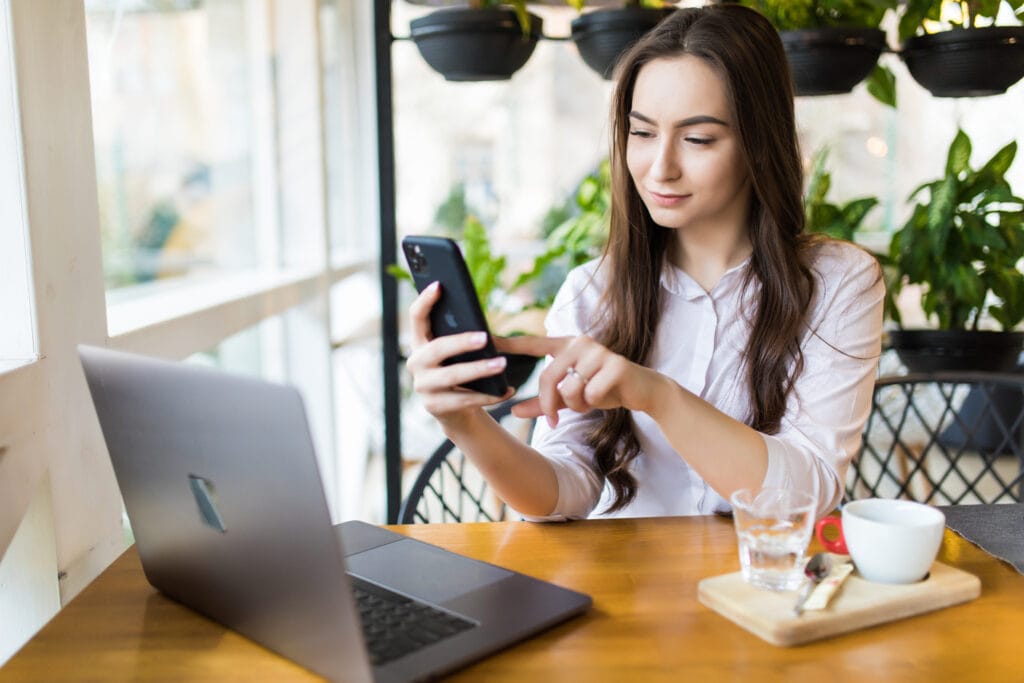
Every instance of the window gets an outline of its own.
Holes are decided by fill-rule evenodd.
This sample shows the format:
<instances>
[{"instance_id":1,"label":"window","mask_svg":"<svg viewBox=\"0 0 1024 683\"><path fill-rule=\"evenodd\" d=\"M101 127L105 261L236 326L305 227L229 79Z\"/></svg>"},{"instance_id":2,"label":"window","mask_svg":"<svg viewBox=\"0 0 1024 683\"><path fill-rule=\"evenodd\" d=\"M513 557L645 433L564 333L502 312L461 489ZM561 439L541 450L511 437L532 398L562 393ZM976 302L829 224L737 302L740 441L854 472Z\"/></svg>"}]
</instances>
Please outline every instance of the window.
<instances>
[{"instance_id":1,"label":"window","mask_svg":"<svg viewBox=\"0 0 1024 683\"><path fill-rule=\"evenodd\" d=\"M379 354L379 307L374 277L377 233L375 153L370 7L361 0L86 0L82 2L4 2L0 8L0 400L0 555L0 613L15 615L0 627L0 663L125 549L126 537L119 517L121 502L74 351L78 342L202 363L292 384L303 393L332 516L383 521L382 496L342 511L338 498L342 482L360 494L361 482L342 475L341 464L363 468L374 425L368 408L340 412L333 381L350 381L335 361L341 357L365 370L367 359L347 350L354 328L373 354ZM374 283L370 297L357 285L359 314L344 299L333 344L330 288L348 288L348 281ZM333 72L321 59L321 11L332 15ZM361 437L362 444L340 452L335 420L340 414L347 438ZM326 106L334 118L357 123L325 133ZM33 305L32 276L46 289ZM328 260L332 244L352 249ZM384 491L383 474L364 488ZM323 92L341 93L325 104Z\"/></svg>"},{"instance_id":2,"label":"window","mask_svg":"<svg viewBox=\"0 0 1024 683\"><path fill-rule=\"evenodd\" d=\"M268 65L253 56L259 4L238 0L218 3L88 0L86 11L97 179L106 284L112 288L212 271L250 267L258 262L254 225L254 149L258 146L256 93L260 69Z\"/></svg>"},{"instance_id":3,"label":"window","mask_svg":"<svg viewBox=\"0 0 1024 683\"><path fill-rule=\"evenodd\" d=\"M24 209L20 135L18 129L15 80L10 47L10 35L7 12L1 12L0 17L0 320L4 321L0 326L0 372L31 360L36 353L32 310L28 247Z\"/></svg>"}]
</instances>

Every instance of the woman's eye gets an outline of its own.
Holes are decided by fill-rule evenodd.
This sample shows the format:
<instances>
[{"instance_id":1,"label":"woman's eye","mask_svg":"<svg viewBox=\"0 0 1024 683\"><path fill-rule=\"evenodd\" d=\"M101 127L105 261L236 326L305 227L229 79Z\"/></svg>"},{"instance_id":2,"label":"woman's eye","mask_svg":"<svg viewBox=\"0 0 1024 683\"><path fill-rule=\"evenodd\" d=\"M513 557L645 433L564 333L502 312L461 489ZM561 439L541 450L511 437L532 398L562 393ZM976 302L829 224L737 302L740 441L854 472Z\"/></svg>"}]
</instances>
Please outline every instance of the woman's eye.
<instances>
[{"instance_id":1,"label":"woman's eye","mask_svg":"<svg viewBox=\"0 0 1024 683\"><path fill-rule=\"evenodd\" d=\"M642 138L648 138L653 136L649 131L639 130L631 130L629 134L635 136Z\"/></svg>"},{"instance_id":2,"label":"woman's eye","mask_svg":"<svg viewBox=\"0 0 1024 683\"><path fill-rule=\"evenodd\" d=\"M714 140L710 138L688 137L685 140L685 141L692 144L703 145L710 145Z\"/></svg>"}]
</instances>

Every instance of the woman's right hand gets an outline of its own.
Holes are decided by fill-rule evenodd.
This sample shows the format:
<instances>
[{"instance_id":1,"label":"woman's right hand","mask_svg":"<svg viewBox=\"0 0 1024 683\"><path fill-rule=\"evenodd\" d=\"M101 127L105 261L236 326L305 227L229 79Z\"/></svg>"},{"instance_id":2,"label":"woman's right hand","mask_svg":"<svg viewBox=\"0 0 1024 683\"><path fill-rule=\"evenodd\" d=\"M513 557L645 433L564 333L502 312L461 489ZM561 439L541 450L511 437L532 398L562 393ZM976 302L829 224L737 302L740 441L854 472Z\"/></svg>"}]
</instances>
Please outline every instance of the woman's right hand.
<instances>
[{"instance_id":1,"label":"woman's right hand","mask_svg":"<svg viewBox=\"0 0 1024 683\"><path fill-rule=\"evenodd\" d=\"M413 378L413 388L421 397L427 411L443 422L457 420L484 406L495 404L507 399L515 392L511 388L505 396L497 397L461 388L459 385L476 379L500 374L505 368L507 360L504 356L443 366L442 361L453 356L482 348L487 344L487 332L468 332L432 338L428 314L440 297L440 285L435 281L419 295L409 309L412 332L412 352L407 361L407 367Z\"/></svg>"}]
</instances>

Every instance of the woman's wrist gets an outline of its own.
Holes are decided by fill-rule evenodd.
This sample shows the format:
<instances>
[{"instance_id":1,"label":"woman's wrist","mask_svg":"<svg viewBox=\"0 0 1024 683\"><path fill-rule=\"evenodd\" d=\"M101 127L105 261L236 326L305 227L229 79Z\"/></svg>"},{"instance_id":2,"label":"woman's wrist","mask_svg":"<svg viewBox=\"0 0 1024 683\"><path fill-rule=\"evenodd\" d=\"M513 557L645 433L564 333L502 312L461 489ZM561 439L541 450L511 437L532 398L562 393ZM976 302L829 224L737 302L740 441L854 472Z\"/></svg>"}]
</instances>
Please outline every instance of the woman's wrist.
<instances>
[{"instance_id":1,"label":"woman's wrist","mask_svg":"<svg viewBox=\"0 0 1024 683\"><path fill-rule=\"evenodd\" d=\"M665 415L675 414L671 406L678 402L679 395L683 390L679 384L670 378L655 371L650 371L655 378L644 395L644 406L641 410L657 422Z\"/></svg>"},{"instance_id":2,"label":"woman's wrist","mask_svg":"<svg viewBox=\"0 0 1024 683\"><path fill-rule=\"evenodd\" d=\"M485 415L485 409L476 407L446 414L442 416L436 416L444 434L447 438L453 441L457 440L458 436L471 430L476 421Z\"/></svg>"}]
</instances>

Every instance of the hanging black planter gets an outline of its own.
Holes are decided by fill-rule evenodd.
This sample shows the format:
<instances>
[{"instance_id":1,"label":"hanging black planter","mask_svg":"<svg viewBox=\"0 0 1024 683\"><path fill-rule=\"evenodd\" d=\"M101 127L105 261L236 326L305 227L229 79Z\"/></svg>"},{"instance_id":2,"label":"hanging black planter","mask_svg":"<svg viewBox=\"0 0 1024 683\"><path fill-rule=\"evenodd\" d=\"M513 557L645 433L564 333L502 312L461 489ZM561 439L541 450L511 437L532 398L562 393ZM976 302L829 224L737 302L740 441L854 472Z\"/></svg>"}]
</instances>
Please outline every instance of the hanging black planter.
<instances>
[{"instance_id":1,"label":"hanging black planter","mask_svg":"<svg viewBox=\"0 0 1024 683\"><path fill-rule=\"evenodd\" d=\"M590 68L606 79L610 79L615 66L620 56L642 36L675 10L671 8L657 9L634 7L593 11L583 14L571 22L571 34L583 60Z\"/></svg>"},{"instance_id":2,"label":"hanging black planter","mask_svg":"<svg viewBox=\"0 0 1024 683\"><path fill-rule=\"evenodd\" d=\"M439 10L410 22L411 36L425 61L449 81L476 81L507 80L530 59L542 31L542 18L530 13L530 31L525 35L513 10L507 9L450 8Z\"/></svg>"},{"instance_id":3,"label":"hanging black planter","mask_svg":"<svg viewBox=\"0 0 1024 683\"><path fill-rule=\"evenodd\" d=\"M1009 372L1016 370L1018 358L1024 345L1024 332L1000 332L996 331L903 329L889 331L891 345L907 369L912 372L965 371Z\"/></svg>"},{"instance_id":4,"label":"hanging black planter","mask_svg":"<svg viewBox=\"0 0 1024 683\"><path fill-rule=\"evenodd\" d=\"M796 96L814 96L847 93L868 76L876 64L881 53L886 47L885 33L881 29L830 27L822 28L782 31L780 33L794 81Z\"/></svg>"},{"instance_id":5,"label":"hanging black planter","mask_svg":"<svg viewBox=\"0 0 1024 683\"><path fill-rule=\"evenodd\" d=\"M905 41L901 55L914 79L936 97L975 97L1001 94L1024 76L1024 26L995 26L989 27L950 30L934 34L912 37Z\"/></svg>"}]
</instances>

